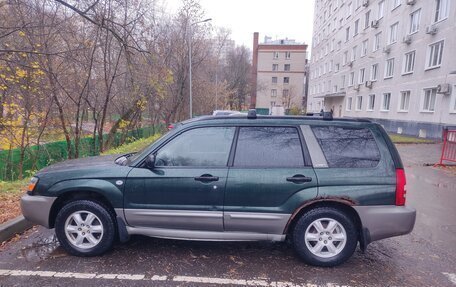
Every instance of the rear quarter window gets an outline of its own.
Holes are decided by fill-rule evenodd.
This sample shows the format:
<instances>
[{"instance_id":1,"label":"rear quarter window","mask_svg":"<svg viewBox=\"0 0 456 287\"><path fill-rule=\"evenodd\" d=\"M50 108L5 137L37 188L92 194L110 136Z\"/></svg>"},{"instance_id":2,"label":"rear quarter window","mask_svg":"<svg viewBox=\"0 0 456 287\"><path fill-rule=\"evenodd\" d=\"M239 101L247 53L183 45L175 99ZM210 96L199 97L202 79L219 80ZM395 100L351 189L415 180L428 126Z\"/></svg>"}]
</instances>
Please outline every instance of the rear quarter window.
<instances>
[{"instance_id":1,"label":"rear quarter window","mask_svg":"<svg viewBox=\"0 0 456 287\"><path fill-rule=\"evenodd\" d=\"M381 158L379 149L372 133L368 128L354 128L331 126L313 126L312 130L324 154L330 168L369 168L377 166Z\"/></svg>"}]
</instances>

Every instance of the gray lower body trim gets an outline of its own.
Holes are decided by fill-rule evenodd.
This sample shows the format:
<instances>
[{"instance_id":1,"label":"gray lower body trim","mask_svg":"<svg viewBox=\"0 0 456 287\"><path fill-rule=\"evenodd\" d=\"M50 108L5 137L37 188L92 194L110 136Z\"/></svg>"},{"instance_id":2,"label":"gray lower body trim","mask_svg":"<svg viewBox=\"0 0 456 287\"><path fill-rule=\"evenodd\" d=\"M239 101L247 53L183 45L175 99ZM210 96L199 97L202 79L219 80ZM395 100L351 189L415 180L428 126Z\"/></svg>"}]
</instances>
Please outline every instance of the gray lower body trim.
<instances>
[{"instance_id":1,"label":"gray lower body trim","mask_svg":"<svg viewBox=\"0 0 456 287\"><path fill-rule=\"evenodd\" d=\"M224 211L224 223L225 231L265 233L270 234L282 234L292 214L266 213L244 212L230 212Z\"/></svg>"},{"instance_id":2,"label":"gray lower body trim","mask_svg":"<svg viewBox=\"0 0 456 287\"><path fill-rule=\"evenodd\" d=\"M414 208L403 206L354 206L353 207L357 212L361 220L363 227L367 229L369 233L369 241L367 244L373 241L396 236L408 234L412 231L415 223L416 215L416 211Z\"/></svg>"},{"instance_id":3,"label":"gray lower body trim","mask_svg":"<svg viewBox=\"0 0 456 287\"><path fill-rule=\"evenodd\" d=\"M189 240L212 241L284 241L286 235L282 234L268 234L248 232L227 232L205 231L189 230L171 229L139 227L131 227L127 226L127 230L130 235L136 234L154 237L170 239Z\"/></svg>"},{"instance_id":4,"label":"gray lower body trim","mask_svg":"<svg viewBox=\"0 0 456 287\"><path fill-rule=\"evenodd\" d=\"M32 196L25 194L21 199L21 207L23 215L28 221L41 225L49 229L49 215L53 204L57 197L37 196Z\"/></svg>"}]
</instances>

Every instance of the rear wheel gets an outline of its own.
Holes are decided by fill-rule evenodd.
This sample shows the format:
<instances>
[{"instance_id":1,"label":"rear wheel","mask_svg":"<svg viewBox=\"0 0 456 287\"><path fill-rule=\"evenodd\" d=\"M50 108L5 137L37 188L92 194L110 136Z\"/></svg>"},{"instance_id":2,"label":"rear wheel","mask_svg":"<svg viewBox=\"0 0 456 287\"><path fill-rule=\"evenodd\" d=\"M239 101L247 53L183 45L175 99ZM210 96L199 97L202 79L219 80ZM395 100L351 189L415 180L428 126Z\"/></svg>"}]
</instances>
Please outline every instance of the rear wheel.
<instances>
[{"instance_id":1,"label":"rear wheel","mask_svg":"<svg viewBox=\"0 0 456 287\"><path fill-rule=\"evenodd\" d=\"M94 256L102 254L112 247L116 232L113 217L107 209L102 204L87 200L78 200L66 204L58 213L56 219L55 228L57 237L61 245L68 253L79 256Z\"/></svg>"},{"instance_id":2,"label":"rear wheel","mask_svg":"<svg viewBox=\"0 0 456 287\"><path fill-rule=\"evenodd\" d=\"M351 218L337 209L330 207L320 207L309 211L300 217L294 226L293 235L293 244L296 251L301 258L308 264L318 266L335 266L344 262L352 256L357 244L357 234L356 227Z\"/></svg>"}]
</instances>

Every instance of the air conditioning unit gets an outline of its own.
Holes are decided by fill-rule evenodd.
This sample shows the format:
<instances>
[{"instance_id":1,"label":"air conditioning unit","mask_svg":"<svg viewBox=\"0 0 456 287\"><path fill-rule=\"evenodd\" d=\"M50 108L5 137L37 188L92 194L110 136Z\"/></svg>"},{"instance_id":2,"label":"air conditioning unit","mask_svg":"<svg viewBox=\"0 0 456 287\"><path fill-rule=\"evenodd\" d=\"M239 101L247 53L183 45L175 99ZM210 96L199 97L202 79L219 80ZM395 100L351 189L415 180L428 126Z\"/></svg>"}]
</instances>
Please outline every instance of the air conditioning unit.
<instances>
[{"instance_id":1,"label":"air conditioning unit","mask_svg":"<svg viewBox=\"0 0 456 287\"><path fill-rule=\"evenodd\" d=\"M363 5L365 7L367 7L369 4L369 0L363 0L362 6Z\"/></svg>"},{"instance_id":2,"label":"air conditioning unit","mask_svg":"<svg viewBox=\"0 0 456 287\"><path fill-rule=\"evenodd\" d=\"M359 84L354 86L354 90L359 91L360 89L361 84L360 86Z\"/></svg>"},{"instance_id":3,"label":"air conditioning unit","mask_svg":"<svg viewBox=\"0 0 456 287\"><path fill-rule=\"evenodd\" d=\"M437 27L433 25L429 25L431 26L427 26L426 29L426 34L435 35L437 32Z\"/></svg>"},{"instance_id":4,"label":"air conditioning unit","mask_svg":"<svg viewBox=\"0 0 456 287\"><path fill-rule=\"evenodd\" d=\"M365 87L370 88L372 88L373 84L373 82L371 81L366 81L365 83Z\"/></svg>"},{"instance_id":5,"label":"air conditioning unit","mask_svg":"<svg viewBox=\"0 0 456 287\"><path fill-rule=\"evenodd\" d=\"M384 53L389 54L391 51L391 47L387 46L388 47L384 47L383 50Z\"/></svg>"},{"instance_id":6,"label":"air conditioning unit","mask_svg":"<svg viewBox=\"0 0 456 287\"><path fill-rule=\"evenodd\" d=\"M411 44L412 40L412 39L411 35L406 35L403 39L403 43L407 44Z\"/></svg>"},{"instance_id":7,"label":"air conditioning unit","mask_svg":"<svg viewBox=\"0 0 456 287\"><path fill-rule=\"evenodd\" d=\"M414 5L416 2L416 0L407 0L406 3L408 5Z\"/></svg>"},{"instance_id":8,"label":"air conditioning unit","mask_svg":"<svg viewBox=\"0 0 456 287\"><path fill-rule=\"evenodd\" d=\"M354 66L353 65L353 61L350 61L346 64L350 67Z\"/></svg>"},{"instance_id":9,"label":"air conditioning unit","mask_svg":"<svg viewBox=\"0 0 456 287\"><path fill-rule=\"evenodd\" d=\"M437 87L437 93L440 94L449 95L451 92L451 88L450 84L446 83L442 84L439 84Z\"/></svg>"},{"instance_id":10,"label":"air conditioning unit","mask_svg":"<svg viewBox=\"0 0 456 287\"><path fill-rule=\"evenodd\" d=\"M379 20L373 20L371 23L371 27L376 28L378 28L379 24Z\"/></svg>"}]
</instances>

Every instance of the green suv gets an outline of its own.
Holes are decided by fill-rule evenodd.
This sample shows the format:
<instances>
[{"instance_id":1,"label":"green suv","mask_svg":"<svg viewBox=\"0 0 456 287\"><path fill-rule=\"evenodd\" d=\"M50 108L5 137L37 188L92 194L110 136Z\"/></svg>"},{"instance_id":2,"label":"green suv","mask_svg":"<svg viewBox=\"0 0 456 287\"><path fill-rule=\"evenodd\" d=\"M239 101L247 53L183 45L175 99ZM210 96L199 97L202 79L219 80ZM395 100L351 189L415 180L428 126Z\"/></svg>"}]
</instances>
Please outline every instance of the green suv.
<instances>
[{"instance_id":1,"label":"green suv","mask_svg":"<svg viewBox=\"0 0 456 287\"><path fill-rule=\"evenodd\" d=\"M44 168L32 178L27 195L23 197L21 203L24 216L30 221L54 229L61 245L69 253L80 256L100 255L110 249L116 239L125 242L134 234L163 238L216 241L254 241L261 240L282 241L289 238L299 256L308 264L320 266L335 266L349 259L359 242L363 252L370 242L411 232L415 222L416 210L405 206L405 174L398 152L382 127L369 121L310 117L284 117L258 116L253 111L246 116L209 116L183 122L141 152L119 156L105 156L66 161Z\"/></svg>"}]
</instances>

